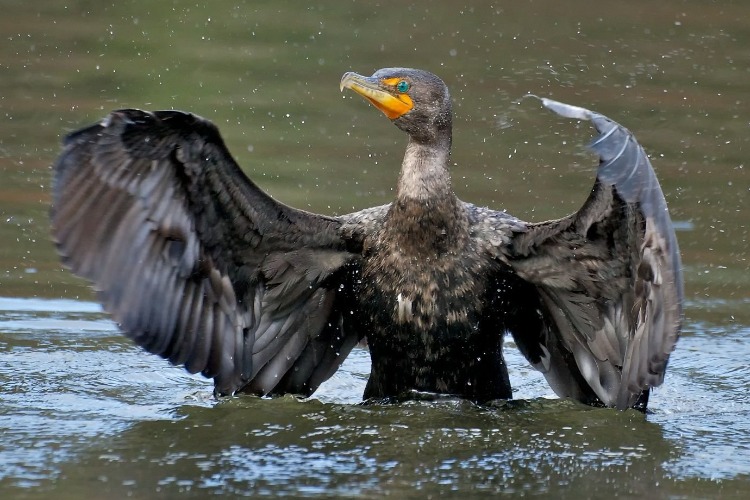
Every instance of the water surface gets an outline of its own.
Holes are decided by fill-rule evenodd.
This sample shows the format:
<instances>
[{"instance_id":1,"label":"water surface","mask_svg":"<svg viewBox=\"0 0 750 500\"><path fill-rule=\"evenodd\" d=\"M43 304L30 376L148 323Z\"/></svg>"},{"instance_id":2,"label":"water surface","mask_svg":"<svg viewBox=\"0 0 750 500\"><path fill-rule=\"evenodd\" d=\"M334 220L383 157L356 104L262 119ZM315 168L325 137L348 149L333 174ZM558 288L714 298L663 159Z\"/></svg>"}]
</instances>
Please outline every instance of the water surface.
<instances>
[{"instance_id":1,"label":"water surface","mask_svg":"<svg viewBox=\"0 0 750 500\"><path fill-rule=\"evenodd\" d=\"M226 495L420 497L448 493L492 496L502 493L587 497L744 498L750 495L750 346L750 272L748 268L749 126L750 4L728 1L598 2L540 0L525 4L478 2L473 5L384 1L376 7L364 3L214 2L198 5L165 2L69 3L46 1L6 2L0 24L0 334L0 490L2 497L152 497ZM102 313L87 285L60 267L48 234L50 166L58 152L60 136L121 107L189 109L218 123L233 154L257 183L286 204L323 213L344 213L391 200L405 137L367 103L338 91L338 79L346 70L368 73L383 66L417 66L439 73L453 90L455 114L453 183L462 199L507 210L524 219L538 221L567 214L582 204L592 180L593 160L583 147L592 133L587 125L560 120L521 96L531 93L597 109L631 128L651 155L676 224L684 261L687 301L684 333L673 356L665 384L652 395L651 414L595 409L558 399L509 343L506 350L517 400L483 408L455 400L413 402L392 406L358 405L370 367L366 351L356 349L339 372L311 400L240 398L215 401L209 383L134 347Z\"/></svg>"}]
</instances>

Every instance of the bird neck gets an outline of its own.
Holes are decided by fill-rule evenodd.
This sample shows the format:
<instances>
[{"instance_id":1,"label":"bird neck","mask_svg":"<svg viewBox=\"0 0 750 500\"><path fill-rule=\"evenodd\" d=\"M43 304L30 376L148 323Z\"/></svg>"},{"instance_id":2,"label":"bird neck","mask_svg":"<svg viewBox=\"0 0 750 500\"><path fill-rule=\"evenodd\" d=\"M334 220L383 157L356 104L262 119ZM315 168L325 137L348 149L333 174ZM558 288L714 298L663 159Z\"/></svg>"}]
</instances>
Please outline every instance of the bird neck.
<instances>
[{"instance_id":1,"label":"bird neck","mask_svg":"<svg viewBox=\"0 0 750 500\"><path fill-rule=\"evenodd\" d=\"M450 175L448 167L451 145L451 139L450 128L446 132L440 133L430 141L422 142L410 137L402 164L397 190L397 200L411 200L424 202L436 199L445 200L455 197L452 189Z\"/></svg>"},{"instance_id":2,"label":"bird neck","mask_svg":"<svg viewBox=\"0 0 750 500\"><path fill-rule=\"evenodd\" d=\"M439 134L436 140L424 142L411 138L407 147L398 184L396 199L392 205L384 228L389 237L402 251L420 254L431 251L443 253L463 244L468 233L468 223L460 202L452 190L448 165L451 141L449 129L447 134Z\"/></svg>"}]
</instances>

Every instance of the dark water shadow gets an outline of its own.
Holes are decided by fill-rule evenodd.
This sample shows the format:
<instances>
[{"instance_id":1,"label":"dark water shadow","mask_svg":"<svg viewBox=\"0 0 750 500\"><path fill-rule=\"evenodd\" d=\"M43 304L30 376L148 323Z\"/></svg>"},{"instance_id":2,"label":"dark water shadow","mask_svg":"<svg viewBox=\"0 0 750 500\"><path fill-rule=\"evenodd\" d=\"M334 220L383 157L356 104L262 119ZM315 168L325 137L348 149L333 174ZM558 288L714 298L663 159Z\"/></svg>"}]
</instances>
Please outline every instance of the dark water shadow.
<instances>
[{"instance_id":1,"label":"dark water shadow","mask_svg":"<svg viewBox=\"0 0 750 500\"><path fill-rule=\"evenodd\" d=\"M112 497L195 496L222 494L237 496L338 496L379 497L387 493L400 497L423 497L447 493L468 492L472 494L525 493L556 495L577 490L582 497L609 494L652 497L655 490L678 492L701 482L671 478L662 465L680 455L679 445L664 438L661 426L648 421L640 412L589 408L569 401L551 400L517 401L481 408L463 401L408 402L397 405L337 405L311 400L302 402L290 397L267 400L244 397L224 401L211 408L188 406L179 409L177 420L144 421L82 450L73 462L64 466L54 482L40 485L36 493L79 498L95 493Z\"/></svg>"}]
</instances>

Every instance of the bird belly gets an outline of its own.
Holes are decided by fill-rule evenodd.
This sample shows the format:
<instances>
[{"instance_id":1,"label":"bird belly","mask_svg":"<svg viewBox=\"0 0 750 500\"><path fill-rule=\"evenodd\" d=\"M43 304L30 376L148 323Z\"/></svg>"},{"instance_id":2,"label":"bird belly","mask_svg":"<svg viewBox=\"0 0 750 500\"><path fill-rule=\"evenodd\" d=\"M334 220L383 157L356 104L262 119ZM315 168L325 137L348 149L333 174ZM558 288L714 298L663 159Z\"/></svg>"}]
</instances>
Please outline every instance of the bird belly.
<instances>
[{"instance_id":1,"label":"bird belly","mask_svg":"<svg viewBox=\"0 0 750 500\"><path fill-rule=\"evenodd\" d=\"M365 313L366 332L372 360L372 371L365 394L365 398L402 397L415 390L457 395L480 401L512 397L502 351L502 327L495 323L492 311L485 310L484 271L479 263L451 257L402 261L392 254L363 270L361 296Z\"/></svg>"}]
</instances>

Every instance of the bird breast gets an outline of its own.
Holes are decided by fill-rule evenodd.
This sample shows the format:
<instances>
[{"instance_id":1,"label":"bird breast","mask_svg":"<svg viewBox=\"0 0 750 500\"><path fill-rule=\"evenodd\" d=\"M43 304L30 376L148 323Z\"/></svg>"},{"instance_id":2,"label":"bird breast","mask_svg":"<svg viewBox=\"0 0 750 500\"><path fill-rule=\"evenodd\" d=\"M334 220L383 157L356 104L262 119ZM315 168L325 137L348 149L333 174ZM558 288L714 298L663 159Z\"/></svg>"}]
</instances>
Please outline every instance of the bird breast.
<instances>
[{"instance_id":1,"label":"bird breast","mask_svg":"<svg viewBox=\"0 0 750 500\"><path fill-rule=\"evenodd\" d=\"M427 253L414 254L392 246L386 246L375 249L366 261L362 275L363 299L372 313L372 320L382 325L389 323L395 325L410 326L423 332L447 327L460 323L473 323L481 312L485 286L483 278L484 273L481 262L475 257L476 253L466 250L452 251L441 254Z\"/></svg>"}]
</instances>

